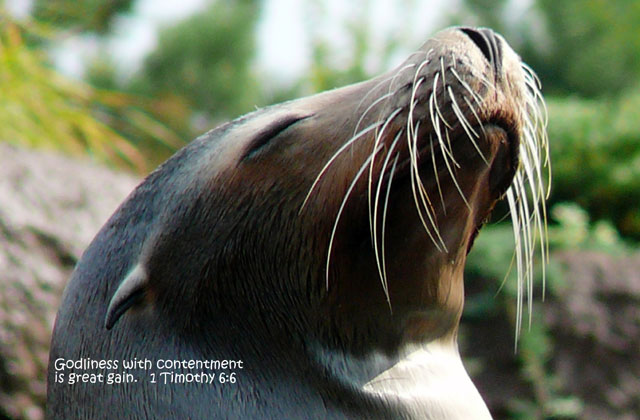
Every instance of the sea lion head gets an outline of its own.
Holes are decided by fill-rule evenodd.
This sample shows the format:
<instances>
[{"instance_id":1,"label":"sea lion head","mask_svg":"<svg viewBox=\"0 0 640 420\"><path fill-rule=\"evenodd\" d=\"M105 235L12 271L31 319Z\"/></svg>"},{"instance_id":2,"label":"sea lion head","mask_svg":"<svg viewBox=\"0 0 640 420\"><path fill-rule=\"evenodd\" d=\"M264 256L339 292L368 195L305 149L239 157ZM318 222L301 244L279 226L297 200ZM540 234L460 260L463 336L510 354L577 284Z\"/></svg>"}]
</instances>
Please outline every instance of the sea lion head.
<instances>
[{"instance_id":1,"label":"sea lion head","mask_svg":"<svg viewBox=\"0 0 640 420\"><path fill-rule=\"evenodd\" d=\"M288 335L295 342L310 342L360 355L373 350L392 352L406 344L455 337L463 305L463 267L473 239L498 200L507 195L515 225L519 276L530 281L533 238L543 221L544 190L541 169L546 158L543 110L536 78L500 36L486 29L454 28L438 33L395 69L371 80L257 111L204 134L153 173L128 200L105 228L145 232L120 243L129 248L125 257L115 257L126 268L108 282L109 307L105 309L107 327L117 329L125 316L163 320L164 327L196 332L214 342L223 324L239 334L249 334L262 341L273 335Z\"/></svg>"}]
</instances>

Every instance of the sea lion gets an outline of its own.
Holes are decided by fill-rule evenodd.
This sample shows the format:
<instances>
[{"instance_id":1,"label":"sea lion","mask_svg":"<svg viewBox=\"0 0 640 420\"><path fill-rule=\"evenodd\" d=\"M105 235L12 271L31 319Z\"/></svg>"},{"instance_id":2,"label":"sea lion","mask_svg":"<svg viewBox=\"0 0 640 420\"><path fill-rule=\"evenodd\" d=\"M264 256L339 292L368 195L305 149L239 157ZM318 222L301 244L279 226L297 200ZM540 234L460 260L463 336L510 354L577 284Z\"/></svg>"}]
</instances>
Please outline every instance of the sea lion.
<instances>
[{"instance_id":1,"label":"sea lion","mask_svg":"<svg viewBox=\"0 0 640 420\"><path fill-rule=\"evenodd\" d=\"M463 267L472 241L498 199L507 193L516 226L519 266L524 278L530 277L534 229L528 220L543 220L544 187L541 171L547 147L537 79L500 36L487 29L453 28L438 33L396 69L365 82L259 110L217 128L196 139L153 172L116 211L85 252L66 288L54 330L49 365L47 410L49 419L254 418L490 418L489 412L464 369L457 351L456 336L463 305ZM534 202L526 202L526 179Z\"/></svg>"}]
</instances>

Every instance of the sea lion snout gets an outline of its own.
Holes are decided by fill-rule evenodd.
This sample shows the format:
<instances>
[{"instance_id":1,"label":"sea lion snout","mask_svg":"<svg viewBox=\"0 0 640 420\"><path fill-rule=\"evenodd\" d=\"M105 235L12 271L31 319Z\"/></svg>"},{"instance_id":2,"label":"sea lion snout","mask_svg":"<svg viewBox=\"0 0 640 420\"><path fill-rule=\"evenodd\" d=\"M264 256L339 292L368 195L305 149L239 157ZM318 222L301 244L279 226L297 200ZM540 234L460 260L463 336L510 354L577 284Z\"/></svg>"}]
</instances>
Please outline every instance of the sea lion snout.
<instances>
[{"instance_id":1,"label":"sea lion snout","mask_svg":"<svg viewBox=\"0 0 640 420\"><path fill-rule=\"evenodd\" d=\"M402 331L404 340L427 340L454 332L462 310L463 295L462 274L466 255L478 230L487 219L496 202L506 193L514 205L511 212L517 217L533 209L519 204L526 200L525 182L527 178L536 199L540 204L542 179L539 168L545 158L544 118L536 79L501 36L488 29L453 28L439 32L404 62L386 74L353 87L349 98L354 114L337 114L328 110L317 111L333 116L327 131L338 125L352 127L342 141L333 144L333 152L322 159L326 163L310 190L307 205L328 204L327 214L333 214L325 269L326 285L337 318L359 319L363 322L352 336L385 323L385 314L393 313L393 324L379 329L379 337L368 337L369 345L397 328ZM380 284L377 292L371 286L377 276ZM517 221L531 233L529 222ZM346 181L336 190L335 178ZM333 186L330 195L322 188L327 185ZM367 225L368 235L362 235L362 225ZM517 186L508 190L515 176ZM369 315L363 308L374 308Z\"/></svg>"}]
</instances>

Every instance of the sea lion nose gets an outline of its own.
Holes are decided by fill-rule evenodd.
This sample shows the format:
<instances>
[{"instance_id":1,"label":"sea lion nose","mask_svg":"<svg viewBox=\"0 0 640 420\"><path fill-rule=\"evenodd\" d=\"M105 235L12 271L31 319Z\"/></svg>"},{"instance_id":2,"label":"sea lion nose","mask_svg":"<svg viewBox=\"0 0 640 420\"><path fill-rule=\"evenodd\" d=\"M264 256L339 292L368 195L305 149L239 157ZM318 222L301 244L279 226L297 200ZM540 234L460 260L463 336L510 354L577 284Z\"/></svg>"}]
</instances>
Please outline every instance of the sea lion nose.
<instances>
[{"instance_id":1,"label":"sea lion nose","mask_svg":"<svg viewBox=\"0 0 640 420\"><path fill-rule=\"evenodd\" d=\"M502 73L502 62L503 58L502 53L502 43L494 31L487 28L460 28L460 31L467 35L481 51L485 57L493 67L495 71L496 78L500 77Z\"/></svg>"}]
</instances>

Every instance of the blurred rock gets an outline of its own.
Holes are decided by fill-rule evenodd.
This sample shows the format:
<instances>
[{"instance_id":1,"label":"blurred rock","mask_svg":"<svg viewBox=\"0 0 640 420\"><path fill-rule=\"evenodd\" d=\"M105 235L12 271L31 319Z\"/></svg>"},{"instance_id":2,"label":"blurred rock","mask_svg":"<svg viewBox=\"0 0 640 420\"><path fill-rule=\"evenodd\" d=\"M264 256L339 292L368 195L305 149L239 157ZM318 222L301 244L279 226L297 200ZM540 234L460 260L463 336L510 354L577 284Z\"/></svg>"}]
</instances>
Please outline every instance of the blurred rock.
<instances>
[{"instance_id":1,"label":"blurred rock","mask_svg":"<svg viewBox=\"0 0 640 420\"><path fill-rule=\"evenodd\" d=\"M602 253L581 251L565 251L551 255L554 265L560 267L565 284L548 291L545 302L537 302L533 312L541 314L551 339L550 356L545 368L559 395L578 397L566 400L567 404L579 403L579 419L640 420L640 253L624 256L614 256ZM496 419L508 418L514 407L523 408L523 401L539 401L549 397L549 390L538 389L522 376L521 348L517 355L514 351L513 325L500 313L493 313L483 319L463 321L461 351L466 359L475 382ZM535 418L546 418L540 406L531 402L525 412L537 413ZM472 284L474 290L493 288L493 279L480 284Z\"/></svg>"},{"instance_id":2,"label":"blurred rock","mask_svg":"<svg viewBox=\"0 0 640 420\"><path fill-rule=\"evenodd\" d=\"M25 150L0 143L0 418L25 419L36 420L44 417L45 383L50 336L62 290L77 260L99 228L138 182L135 178L83 161L75 160L52 153Z\"/></svg>"},{"instance_id":3,"label":"blurred rock","mask_svg":"<svg viewBox=\"0 0 640 420\"><path fill-rule=\"evenodd\" d=\"M565 252L554 256L564 266L567 282L566 287L560 291L557 302L552 302L545 311L546 323L550 326L555 343L552 371L561 378L565 389L582 400L586 406L582 414L585 419L608 419L628 420L640 418L640 254L616 257L594 252Z\"/></svg>"}]
</instances>

